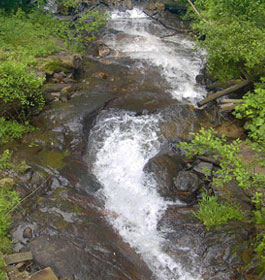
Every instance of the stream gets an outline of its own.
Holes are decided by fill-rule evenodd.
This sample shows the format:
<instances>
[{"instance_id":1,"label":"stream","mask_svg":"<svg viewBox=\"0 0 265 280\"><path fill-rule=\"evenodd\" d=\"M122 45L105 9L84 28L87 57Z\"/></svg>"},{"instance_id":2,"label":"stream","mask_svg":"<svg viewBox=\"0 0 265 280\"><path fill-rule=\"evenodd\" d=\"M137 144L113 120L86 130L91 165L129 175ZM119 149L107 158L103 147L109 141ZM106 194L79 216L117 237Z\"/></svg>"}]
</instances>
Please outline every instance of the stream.
<instances>
[{"instance_id":1,"label":"stream","mask_svg":"<svg viewBox=\"0 0 265 280\"><path fill-rule=\"evenodd\" d=\"M168 206L173 204L182 205L183 203L178 200L174 202L167 200L160 196L157 191L157 184L151 173L144 172L144 168L148 161L159 153L163 144L166 140L159 133L159 123L163 122L163 117L158 113L150 115L146 113L139 116L132 112L121 110L108 110L103 112L97 117L97 121L92 129L89 136L87 160L93 162L92 171L103 187L98 194L104 201L104 206L106 210L114 214L109 216L109 221L127 243L139 253L155 274L157 279L174 279L187 280L200 279L200 268L195 255L189 248L178 248L179 252L186 258L184 266L178 258L170 256L164 248L171 246L170 242L164 238L165 232L172 230L169 228L157 229L159 221L164 214ZM196 85L195 78L203 64L201 53L195 50L194 43L181 35L167 37L161 40L160 36L166 36L168 30L148 17L138 9L125 12L112 12L112 18L108 24L108 29L101 39L108 47L115 50L114 56L121 58L129 58L133 62L127 66L133 71L139 71L143 77L149 73L151 67L160 74L161 81L154 81L160 85L164 86L163 90L165 95L169 95L180 102L194 104L205 95L205 89Z\"/></svg>"},{"instance_id":2,"label":"stream","mask_svg":"<svg viewBox=\"0 0 265 280\"><path fill-rule=\"evenodd\" d=\"M33 257L32 272L50 266L59 278L73 280L197 280L218 280L239 279L237 268L242 265L241 256L250 234L249 225L233 223L207 231L194 214L201 189L207 187L203 178L183 159L183 153L175 146L178 142L191 139L190 132L199 130L201 126L211 127L217 125L219 120L215 110L203 110L196 108L196 103L206 95L206 90L195 81L204 65L204 54L187 35L179 34L172 36L172 31L165 28L159 22L152 19L138 8L127 11L112 11L110 20L93 46L83 58L83 71L75 82L52 82L46 84L45 94L49 101L45 108L32 122L37 129L16 143L14 154L18 160L25 160L30 167L20 177L19 191L26 199L16 213L10 233L14 241L14 251L31 250ZM98 48L104 48L104 55L99 56Z\"/></svg>"}]
</instances>

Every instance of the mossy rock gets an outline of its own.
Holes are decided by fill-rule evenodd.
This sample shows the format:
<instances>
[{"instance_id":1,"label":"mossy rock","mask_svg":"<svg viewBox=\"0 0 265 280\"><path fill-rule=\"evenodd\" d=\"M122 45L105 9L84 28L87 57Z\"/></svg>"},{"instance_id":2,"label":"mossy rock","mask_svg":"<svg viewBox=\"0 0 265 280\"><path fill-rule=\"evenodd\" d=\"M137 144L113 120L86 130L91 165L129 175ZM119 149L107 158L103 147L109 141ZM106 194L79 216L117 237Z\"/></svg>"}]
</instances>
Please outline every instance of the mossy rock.
<instances>
[{"instance_id":1,"label":"mossy rock","mask_svg":"<svg viewBox=\"0 0 265 280\"><path fill-rule=\"evenodd\" d=\"M71 73L73 70L73 68L68 68L64 66L62 60L58 59L55 59L55 60L48 62L44 67L46 73L50 75L52 75L56 72L61 72L61 71L65 73Z\"/></svg>"}]
</instances>

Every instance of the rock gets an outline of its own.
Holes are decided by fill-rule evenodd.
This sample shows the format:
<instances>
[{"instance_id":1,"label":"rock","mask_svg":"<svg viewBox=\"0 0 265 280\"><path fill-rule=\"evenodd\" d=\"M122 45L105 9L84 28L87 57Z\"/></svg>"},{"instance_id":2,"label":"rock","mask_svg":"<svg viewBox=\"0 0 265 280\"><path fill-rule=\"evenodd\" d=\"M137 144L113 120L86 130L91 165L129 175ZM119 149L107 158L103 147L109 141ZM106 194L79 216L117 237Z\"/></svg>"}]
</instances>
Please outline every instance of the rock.
<instances>
[{"instance_id":1,"label":"rock","mask_svg":"<svg viewBox=\"0 0 265 280\"><path fill-rule=\"evenodd\" d=\"M125 0L125 6L128 10L132 10L133 9L133 5L132 0Z\"/></svg>"},{"instance_id":2,"label":"rock","mask_svg":"<svg viewBox=\"0 0 265 280\"><path fill-rule=\"evenodd\" d=\"M213 168L213 164L208 162L199 162L198 164L194 166L193 170L202 175L206 177L209 176L211 176L211 173Z\"/></svg>"},{"instance_id":3,"label":"rock","mask_svg":"<svg viewBox=\"0 0 265 280\"><path fill-rule=\"evenodd\" d=\"M10 178L4 178L0 180L0 187L1 187L12 186L10 187L14 186L14 179Z\"/></svg>"},{"instance_id":4,"label":"rock","mask_svg":"<svg viewBox=\"0 0 265 280\"><path fill-rule=\"evenodd\" d=\"M252 209L250 197L247 195L243 189L239 187L236 181L232 180L232 181L226 183L221 187L217 187L213 185L212 186L212 190L213 188L215 194L217 195L219 199L226 201L227 201L228 198L233 204L240 206L241 209L246 213L251 214Z\"/></svg>"},{"instance_id":5,"label":"rock","mask_svg":"<svg viewBox=\"0 0 265 280\"><path fill-rule=\"evenodd\" d=\"M23 233L23 237L28 239L32 238L32 228L31 227L27 227L24 231Z\"/></svg>"},{"instance_id":6,"label":"rock","mask_svg":"<svg viewBox=\"0 0 265 280\"><path fill-rule=\"evenodd\" d=\"M29 250L29 252L17 253L5 256L4 258L5 262L7 265L12 264L14 264L26 261L32 260L32 254Z\"/></svg>"},{"instance_id":7,"label":"rock","mask_svg":"<svg viewBox=\"0 0 265 280\"><path fill-rule=\"evenodd\" d=\"M238 120L232 120L234 121L230 121L222 122L222 123L217 129L217 135L220 136L225 135L226 137L234 139L239 138L243 138L244 136L244 129L242 123L242 121Z\"/></svg>"},{"instance_id":8,"label":"rock","mask_svg":"<svg viewBox=\"0 0 265 280\"><path fill-rule=\"evenodd\" d=\"M63 88L62 87L61 94L62 95L67 95L67 96L71 93L73 89L72 86L67 86Z\"/></svg>"},{"instance_id":9,"label":"rock","mask_svg":"<svg viewBox=\"0 0 265 280\"><path fill-rule=\"evenodd\" d=\"M98 46L96 51L96 55L94 56L102 58L107 56L111 53L111 49L106 45L104 44L102 44Z\"/></svg>"},{"instance_id":10,"label":"rock","mask_svg":"<svg viewBox=\"0 0 265 280\"><path fill-rule=\"evenodd\" d=\"M93 73L92 76L93 78L106 79L107 79L107 74L103 72L95 72L97 73Z\"/></svg>"},{"instance_id":11,"label":"rock","mask_svg":"<svg viewBox=\"0 0 265 280\"><path fill-rule=\"evenodd\" d=\"M42 270L37 272L30 277L30 280L58 280L58 279L51 268L49 267L46 268Z\"/></svg>"},{"instance_id":12,"label":"rock","mask_svg":"<svg viewBox=\"0 0 265 280\"><path fill-rule=\"evenodd\" d=\"M149 162L145 165L144 170L145 172L152 173L152 175L155 179L157 183L157 189L160 195L164 197L174 199L174 195L173 188L174 184L173 180L176 175L182 168L182 161L179 159L173 159L171 156L167 155L161 155L153 158L149 160Z\"/></svg>"},{"instance_id":13,"label":"rock","mask_svg":"<svg viewBox=\"0 0 265 280\"><path fill-rule=\"evenodd\" d=\"M41 70L44 69L47 74L50 75L54 75L54 73L65 72L63 73L68 73L72 72L76 70L80 70L80 69L82 65L82 59L81 55L67 51L63 51L50 56L47 56L49 57L39 59L39 60L36 67Z\"/></svg>"},{"instance_id":14,"label":"rock","mask_svg":"<svg viewBox=\"0 0 265 280\"><path fill-rule=\"evenodd\" d=\"M195 199L197 193L200 188L200 184L199 177L195 174L191 172L185 171L180 171L177 176L174 180L175 191L177 196L178 197L182 200L189 202Z\"/></svg>"}]
</instances>

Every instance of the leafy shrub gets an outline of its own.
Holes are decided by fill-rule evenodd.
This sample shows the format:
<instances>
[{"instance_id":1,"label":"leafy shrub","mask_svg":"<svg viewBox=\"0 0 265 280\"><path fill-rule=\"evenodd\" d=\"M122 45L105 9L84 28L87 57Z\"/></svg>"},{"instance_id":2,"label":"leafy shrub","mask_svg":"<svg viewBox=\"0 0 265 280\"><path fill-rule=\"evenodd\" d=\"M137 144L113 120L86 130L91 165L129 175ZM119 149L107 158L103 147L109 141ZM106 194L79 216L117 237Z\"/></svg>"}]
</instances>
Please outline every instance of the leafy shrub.
<instances>
[{"instance_id":1,"label":"leafy shrub","mask_svg":"<svg viewBox=\"0 0 265 280\"><path fill-rule=\"evenodd\" d=\"M255 81L264 74L265 46L264 25L265 5L264 1L258 0L218 0L214 1L208 0L196 0L194 5L200 10L201 17L193 16L195 20L193 27L199 36L206 35L204 41L199 41L200 45L208 49L208 62L207 66L210 74L219 80L238 79L242 77Z\"/></svg>"},{"instance_id":2,"label":"leafy shrub","mask_svg":"<svg viewBox=\"0 0 265 280\"><path fill-rule=\"evenodd\" d=\"M191 158L196 155L208 154L212 155L214 159L220 161L220 169L214 172L214 180L215 185L220 186L232 180L236 180L239 186L243 188L247 188L251 186L257 186L255 187L265 186L265 175L258 173L256 173L253 167L253 163L249 165L243 163L239 154L240 146L241 141L238 139L229 144L225 144L226 140L225 137L219 138L216 135L216 131L213 129L206 130L203 128L197 133L190 133L195 137L190 143L182 142L178 146L184 150L187 157ZM262 160L264 161L264 157Z\"/></svg>"},{"instance_id":3,"label":"leafy shrub","mask_svg":"<svg viewBox=\"0 0 265 280\"><path fill-rule=\"evenodd\" d=\"M225 224L230 220L237 220L242 221L245 217L244 213L239 209L240 208L233 205L232 207L228 202L226 203L218 203L217 198L216 196L209 196L204 193L203 192L202 197L202 198L199 202L199 208L198 213L195 214L198 219L205 225L207 229L210 229L210 227Z\"/></svg>"},{"instance_id":4,"label":"leafy shrub","mask_svg":"<svg viewBox=\"0 0 265 280\"><path fill-rule=\"evenodd\" d=\"M0 118L0 145L7 143L10 139L17 139L21 138L24 133L27 133L32 131L33 129L33 127L27 124L24 125L20 124L16 121L10 120L9 121L5 120L2 116L2 118Z\"/></svg>"},{"instance_id":5,"label":"leafy shrub","mask_svg":"<svg viewBox=\"0 0 265 280\"><path fill-rule=\"evenodd\" d=\"M0 99L2 104L1 108L2 110L1 114L5 115L9 113L5 108L9 108L14 112L13 116L19 119L25 120L27 116L40 111L44 105L44 99L39 87L43 84L43 78L38 78L35 73L28 71L25 65L11 61L6 61L0 65Z\"/></svg>"},{"instance_id":6,"label":"leafy shrub","mask_svg":"<svg viewBox=\"0 0 265 280\"><path fill-rule=\"evenodd\" d=\"M236 106L234 114L238 119L246 119L247 121L245 127L249 132L249 136L255 141L260 143L260 144L265 146L265 88L259 87L254 90L255 93L249 92L243 96L241 104Z\"/></svg>"}]
</instances>

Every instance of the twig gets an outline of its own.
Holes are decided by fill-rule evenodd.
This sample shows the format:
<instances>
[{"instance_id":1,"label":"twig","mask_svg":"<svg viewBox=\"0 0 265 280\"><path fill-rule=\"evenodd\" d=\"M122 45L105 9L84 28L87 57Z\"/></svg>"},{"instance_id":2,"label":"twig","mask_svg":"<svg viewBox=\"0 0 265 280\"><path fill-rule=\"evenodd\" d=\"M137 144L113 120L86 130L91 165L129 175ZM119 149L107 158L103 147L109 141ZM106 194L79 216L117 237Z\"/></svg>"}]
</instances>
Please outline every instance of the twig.
<instances>
[{"instance_id":1,"label":"twig","mask_svg":"<svg viewBox=\"0 0 265 280\"><path fill-rule=\"evenodd\" d=\"M51 175L49 175L46 180L42 183L39 185L41 186L39 186L29 194L26 196L19 202L8 211L8 215L9 214L12 212L20 205L26 200L30 197L42 187L51 177Z\"/></svg>"},{"instance_id":2,"label":"twig","mask_svg":"<svg viewBox=\"0 0 265 280\"><path fill-rule=\"evenodd\" d=\"M209 22L205 19L201 17L201 15L194 5L191 1L192 0L187 0L196 14L205 22L207 23Z\"/></svg>"}]
</instances>

